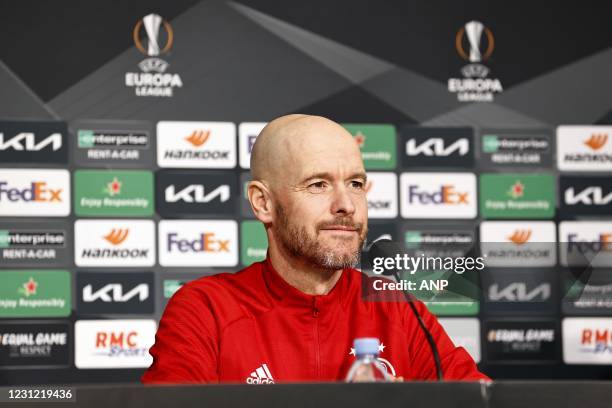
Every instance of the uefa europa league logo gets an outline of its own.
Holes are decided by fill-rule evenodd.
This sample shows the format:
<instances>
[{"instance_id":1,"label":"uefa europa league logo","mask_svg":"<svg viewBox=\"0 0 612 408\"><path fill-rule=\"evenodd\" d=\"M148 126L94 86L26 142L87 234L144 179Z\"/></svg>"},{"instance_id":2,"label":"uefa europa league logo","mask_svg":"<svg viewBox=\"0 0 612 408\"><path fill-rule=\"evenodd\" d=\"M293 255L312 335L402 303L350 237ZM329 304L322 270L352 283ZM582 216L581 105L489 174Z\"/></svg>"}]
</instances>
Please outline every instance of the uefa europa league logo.
<instances>
[{"instance_id":1,"label":"uefa europa league logo","mask_svg":"<svg viewBox=\"0 0 612 408\"><path fill-rule=\"evenodd\" d=\"M151 57L155 57L168 52L172 46L173 40L173 31L169 23L160 16L156 14L149 14L137 23L133 31L133 36L134 42L139 51ZM166 33L164 47L160 49L160 29L162 25ZM147 47L145 48L140 38L141 36L141 30L143 26L147 37Z\"/></svg>"},{"instance_id":2,"label":"uefa europa league logo","mask_svg":"<svg viewBox=\"0 0 612 408\"><path fill-rule=\"evenodd\" d=\"M460 28L456 36L456 49L459 55L464 59L472 63L479 63L489 58L493 52L495 46L494 39L492 32L480 22L476 21L470 21ZM486 47L483 52L481 49L481 45L483 38L483 33L485 34L486 42ZM467 38L467 43L470 49L466 52L464 45L464 39Z\"/></svg>"}]
</instances>

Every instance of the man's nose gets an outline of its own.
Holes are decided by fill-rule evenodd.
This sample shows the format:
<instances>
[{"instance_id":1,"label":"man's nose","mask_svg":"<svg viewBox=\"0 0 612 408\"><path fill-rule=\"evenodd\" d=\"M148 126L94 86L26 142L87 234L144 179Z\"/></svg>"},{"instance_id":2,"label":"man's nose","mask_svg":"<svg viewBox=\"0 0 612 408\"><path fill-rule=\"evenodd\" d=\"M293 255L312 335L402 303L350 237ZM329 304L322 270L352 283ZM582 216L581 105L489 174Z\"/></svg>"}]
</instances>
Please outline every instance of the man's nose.
<instances>
[{"instance_id":1,"label":"man's nose","mask_svg":"<svg viewBox=\"0 0 612 408\"><path fill-rule=\"evenodd\" d=\"M341 214L350 215L354 214L355 210L355 205L353 201L355 199L350 193L346 186L340 186L335 188L333 194L333 201L331 210L333 214Z\"/></svg>"}]
</instances>

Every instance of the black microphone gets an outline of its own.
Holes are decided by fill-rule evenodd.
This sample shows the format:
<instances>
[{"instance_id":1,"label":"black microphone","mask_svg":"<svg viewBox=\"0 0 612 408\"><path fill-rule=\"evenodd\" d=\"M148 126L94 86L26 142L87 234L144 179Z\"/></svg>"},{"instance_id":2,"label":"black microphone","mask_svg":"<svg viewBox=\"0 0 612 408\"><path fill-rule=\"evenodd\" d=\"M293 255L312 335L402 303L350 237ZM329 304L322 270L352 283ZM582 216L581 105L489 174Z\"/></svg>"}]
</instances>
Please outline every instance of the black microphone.
<instances>
[{"instance_id":1,"label":"black microphone","mask_svg":"<svg viewBox=\"0 0 612 408\"><path fill-rule=\"evenodd\" d=\"M436 369L437 381L443 381L443 375L438 348L432 335L428 328L426 326L413 301L413 296L403 289L402 292L416 318L417 321L422 330L431 349ZM374 265L374 259L382 257L383 258L394 257L395 254L390 254L383 248L384 244L393 243L390 239L383 237L369 244L366 248L367 252L368 252L370 265ZM391 271L384 269L382 274L388 276L393 276L399 284L401 280L398 270L394 268ZM399 252L392 251L392 252L399 253Z\"/></svg>"}]
</instances>

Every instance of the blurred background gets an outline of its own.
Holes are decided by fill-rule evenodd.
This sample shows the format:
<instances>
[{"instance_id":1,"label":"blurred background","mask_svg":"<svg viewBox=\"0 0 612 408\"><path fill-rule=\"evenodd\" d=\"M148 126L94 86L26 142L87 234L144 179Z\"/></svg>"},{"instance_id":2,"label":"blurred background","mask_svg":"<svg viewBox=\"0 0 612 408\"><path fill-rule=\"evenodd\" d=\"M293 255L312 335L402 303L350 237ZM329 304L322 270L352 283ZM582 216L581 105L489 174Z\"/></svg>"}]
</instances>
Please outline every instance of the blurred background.
<instances>
[{"instance_id":1,"label":"blurred background","mask_svg":"<svg viewBox=\"0 0 612 408\"><path fill-rule=\"evenodd\" d=\"M233 272L265 257L266 239L262 226L252 218L244 193L252 144L267 121L290 112L323 115L345 125L361 148L369 179L370 240L386 235L411 247L437 242L468 244L493 260L481 277L481 299L429 304L456 343L465 347L491 378L564 379L603 379L612 376L612 260L607 253L612 236L612 83L612 34L608 14L596 3L485 2L421 1L175 1L2 2L0 11L0 384L136 382L151 361L147 351L168 298L185 282L219 272ZM451 190L468 197L462 205L442 200L418 204L409 190L431 195ZM502 244L494 249L479 242Z\"/></svg>"}]
</instances>

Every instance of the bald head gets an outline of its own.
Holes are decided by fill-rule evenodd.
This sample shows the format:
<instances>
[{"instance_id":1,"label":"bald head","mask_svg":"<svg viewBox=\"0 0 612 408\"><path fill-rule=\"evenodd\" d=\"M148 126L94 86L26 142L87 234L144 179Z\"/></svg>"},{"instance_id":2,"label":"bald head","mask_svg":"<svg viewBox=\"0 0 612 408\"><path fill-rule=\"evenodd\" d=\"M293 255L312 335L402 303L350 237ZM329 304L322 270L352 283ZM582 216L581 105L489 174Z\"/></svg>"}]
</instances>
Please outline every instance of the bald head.
<instances>
[{"instance_id":1,"label":"bald head","mask_svg":"<svg viewBox=\"0 0 612 408\"><path fill-rule=\"evenodd\" d=\"M331 149L336 149L334 153L345 156L357 156L360 160L360 152L350 133L338 124L324 117L299 114L292 114L277 118L267 124L257 138L253 148L250 163L252 180L266 181L271 185L277 185L279 181L287 178L288 172L294 172L298 170L304 170L304 166L311 167L314 161L322 158L323 153L329 153Z\"/></svg>"}]
</instances>

